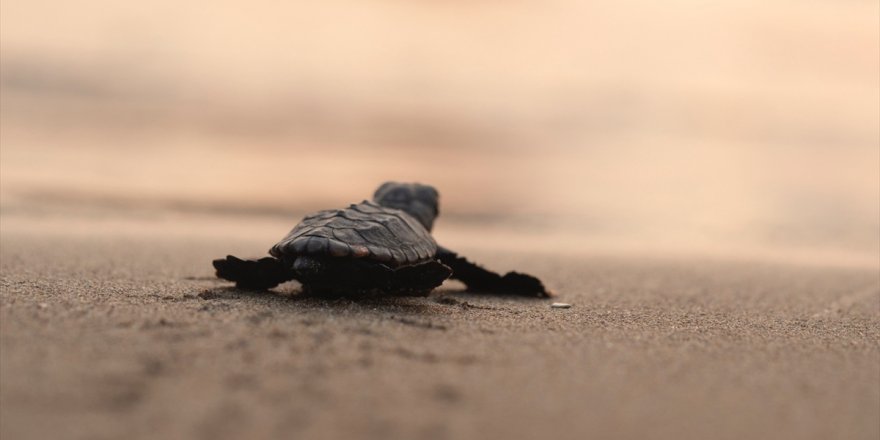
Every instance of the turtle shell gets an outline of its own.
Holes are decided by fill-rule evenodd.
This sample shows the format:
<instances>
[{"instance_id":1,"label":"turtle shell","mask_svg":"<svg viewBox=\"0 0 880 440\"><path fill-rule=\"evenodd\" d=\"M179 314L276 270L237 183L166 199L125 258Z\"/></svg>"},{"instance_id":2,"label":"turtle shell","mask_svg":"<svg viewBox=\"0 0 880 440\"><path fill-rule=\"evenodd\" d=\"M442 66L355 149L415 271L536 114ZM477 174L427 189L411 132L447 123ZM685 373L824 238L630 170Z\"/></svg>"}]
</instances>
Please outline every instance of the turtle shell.
<instances>
[{"instance_id":1,"label":"turtle shell","mask_svg":"<svg viewBox=\"0 0 880 440\"><path fill-rule=\"evenodd\" d=\"M437 244L426 229L415 219L403 211L382 206L369 201L364 201L344 209L326 210L307 216L285 237L270 250L270 254L278 258L300 255L330 256L344 258L363 258L378 261L395 267L416 264L433 258L437 251Z\"/></svg>"}]
</instances>

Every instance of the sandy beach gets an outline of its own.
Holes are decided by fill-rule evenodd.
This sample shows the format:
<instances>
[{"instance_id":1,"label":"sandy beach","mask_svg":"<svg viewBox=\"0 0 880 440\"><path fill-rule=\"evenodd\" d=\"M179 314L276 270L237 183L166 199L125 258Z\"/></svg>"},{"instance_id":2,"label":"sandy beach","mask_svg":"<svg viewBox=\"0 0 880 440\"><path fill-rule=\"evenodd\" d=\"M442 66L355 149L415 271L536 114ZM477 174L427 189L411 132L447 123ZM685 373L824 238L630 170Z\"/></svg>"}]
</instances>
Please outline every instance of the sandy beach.
<instances>
[{"instance_id":1,"label":"sandy beach","mask_svg":"<svg viewBox=\"0 0 880 440\"><path fill-rule=\"evenodd\" d=\"M689 259L645 259L607 255L556 256L463 247L460 251L498 270L525 269L542 277L572 309L551 309L549 301L462 293L460 284L449 282L428 298L359 302L298 297L295 282L264 294L238 291L213 278L209 260L229 252L255 255L288 226L278 217L213 217L188 214L94 216L66 213L15 211L4 213L0 257L0 433L4 439L225 438L446 438L875 439L880 433L880 282L876 268L821 267Z\"/></svg>"},{"instance_id":2,"label":"sandy beach","mask_svg":"<svg viewBox=\"0 0 880 440\"><path fill-rule=\"evenodd\" d=\"M879 440L880 430L880 9L876 0L785 2L748 0L701 2L534 0L511 2L422 2L335 0L316 2L155 0L150 2L1 0L0 13L0 439L61 439L658 439ZM325 300L300 296L295 282L266 293L241 292L214 278L210 260L230 254L259 258L307 213L362 201L384 180L427 183L440 190L440 215L433 233L439 243L496 271L520 270L539 276L559 297L548 301L465 293L461 284L449 281L429 297L380 301ZM571 304L567 309L550 308L553 300Z\"/></svg>"}]
</instances>

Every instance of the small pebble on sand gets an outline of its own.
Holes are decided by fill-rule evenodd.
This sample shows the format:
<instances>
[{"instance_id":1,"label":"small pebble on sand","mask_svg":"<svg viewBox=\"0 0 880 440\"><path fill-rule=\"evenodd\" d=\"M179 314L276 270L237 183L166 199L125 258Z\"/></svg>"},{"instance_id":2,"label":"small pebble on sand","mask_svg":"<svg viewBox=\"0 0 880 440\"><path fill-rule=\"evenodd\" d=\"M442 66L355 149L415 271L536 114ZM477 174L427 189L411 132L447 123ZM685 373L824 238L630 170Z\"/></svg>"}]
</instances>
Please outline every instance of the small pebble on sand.
<instances>
[{"instance_id":1,"label":"small pebble on sand","mask_svg":"<svg viewBox=\"0 0 880 440\"><path fill-rule=\"evenodd\" d=\"M551 308L553 308L566 309L571 308L571 304L565 303L560 303L559 302L551 304Z\"/></svg>"}]
</instances>

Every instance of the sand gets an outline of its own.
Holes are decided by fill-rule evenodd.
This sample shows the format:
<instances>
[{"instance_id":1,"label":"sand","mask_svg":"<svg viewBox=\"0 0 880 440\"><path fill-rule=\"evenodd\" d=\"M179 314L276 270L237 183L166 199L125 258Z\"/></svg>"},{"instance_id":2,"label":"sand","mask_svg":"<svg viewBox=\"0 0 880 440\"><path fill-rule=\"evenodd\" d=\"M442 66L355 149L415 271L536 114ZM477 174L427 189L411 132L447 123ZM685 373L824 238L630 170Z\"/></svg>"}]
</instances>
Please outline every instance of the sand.
<instances>
[{"instance_id":1,"label":"sand","mask_svg":"<svg viewBox=\"0 0 880 440\"><path fill-rule=\"evenodd\" d=\"M823 2L586 2L575 0L516 2L249 2L213 1L209 12L196 0L56 2L0 0L0 439L281 438L312 439L880 439L880 101L880 31L877 1ZM378 302L325 301L298 297L295 283L264 295L237 291L213 278L210 260L228 254L259 256L306 212L360 201L386 179L431 183L443 194L436 235L442 244L500 271L520 268L540 276L560 296L548 301L466 294L450 282L430 297ZM569 309L551 309L553 300L572 304Z\"/></svg>"},{"instance_id":2,"label":"sand","mask_svg":"<svg viewBox=\"0 0 880 440\"><path fill-rule=\"evenodd\" d=\"M296 284L283 285L273 293L240 292L213 278L209 260L229 252L256 255L277 232L267 226L255 231L248 225L281 225L282 221L239 218L72 217L6 210L2 217L0 296L0 435L3 439L274 438L581 439L585 438L726 439L876 439L880 434L880 279L876 268L723 261L602 255L560 256L463 248L463 253L498 270L525 269L542 277L571 309L552 309L549 301L462 293L460 284L448 283L428 298L362 302L298 298Z\"/></svg>"}]
</instances>

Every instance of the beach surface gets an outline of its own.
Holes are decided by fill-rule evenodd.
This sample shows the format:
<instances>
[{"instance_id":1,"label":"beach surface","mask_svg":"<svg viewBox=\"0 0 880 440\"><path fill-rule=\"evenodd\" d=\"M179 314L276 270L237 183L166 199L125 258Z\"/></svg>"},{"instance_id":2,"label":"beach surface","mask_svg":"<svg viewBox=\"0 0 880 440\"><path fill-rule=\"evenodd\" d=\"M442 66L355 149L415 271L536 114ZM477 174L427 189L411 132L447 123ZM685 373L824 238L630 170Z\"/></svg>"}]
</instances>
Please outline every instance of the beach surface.
<instances>
[{"instance_id":1,"label":"beach surface","mask_svg":"<svg viewBox=\"0 0 880 440\"><path fill-rule=\"evenodd\" d=\"M497 270L521 269L540 276L559 295L553 301L463 293L461 285L450 281L427 298L359 302L299 297L295 282L268 293L241 292L214 278L209 260L227 254L258 255L290 227L291 221L271 216L213 216L190 213L95 214L7 209L2 216L0 261L0 437L5 439L222 438L416 438L439 439L527 438L780 439L876 439L880 433L880 283L877 267L768 263L689 258L639 258L631 255L530 253L526 248L501 252L461 242L452 226L438 228L462 253ZM551 301L571 303L570 309L551 309Z\"/></svg>"},{"instance_id":2,"label":"beach surface","mask_svg":"<svg viewBox=\"0 0 880 440\"><path fill-rule=\"evenodd\" d=\"M877 0L791 2L739 1L611 1L425 2L330 0L318 2L236 1L155 0L150 2L1 0L0 13L0 439L579 439L879 439L880 433L880 31ZM295 282L266 293L241 292L214 278L210 260L227 255L260 257L307 213L359 202L386 180L432 184L442 195L435 235L439 243L496 271L521 270L538 276L559 295L551 300L480 296L451 281L426 298L354 302L300 297Z\"/></svg>"}]
</instances>

